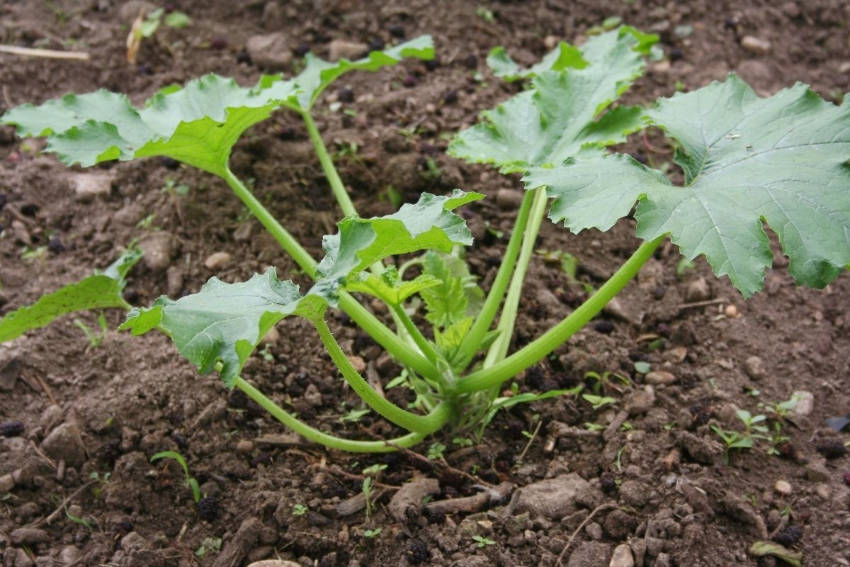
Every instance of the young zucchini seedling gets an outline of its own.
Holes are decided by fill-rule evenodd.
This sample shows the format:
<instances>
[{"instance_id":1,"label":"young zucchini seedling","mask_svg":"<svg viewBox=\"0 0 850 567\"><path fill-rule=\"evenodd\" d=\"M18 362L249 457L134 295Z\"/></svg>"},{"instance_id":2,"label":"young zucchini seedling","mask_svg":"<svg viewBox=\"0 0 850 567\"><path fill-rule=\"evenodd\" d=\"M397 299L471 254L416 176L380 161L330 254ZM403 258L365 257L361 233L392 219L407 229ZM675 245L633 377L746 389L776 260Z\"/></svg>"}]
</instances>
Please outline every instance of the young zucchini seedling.
<instances>
[{"instance_id":1,"label":"young zucchini seedling","mask_svg":"<svg viewBox=\"0 0 850 567\"><path fill-rule=\"evenodd\" d=\"M459 133L448 152L470 162L492 164L505 173L522 173L526 192L496 276L486 297L468 273L456 249L472 244L471 232L453 210L484 196L457 190L446 196L424 195L390 215L368 219L358 216L310 112L323 90L340 75L353 70L376 70L407 57L431 58L434 48L425 36L355 61L328 62L308 54L304 71L296 77L264 76L250 89L213 74L162 90L137 109L122 95L101 90L11 109L0 121L16 125L21 136L43 136L62 162L88 167L104 161L166 156L219 176L315 283L304 295L292 282L279 280L273 268L237 284L213 278L197 293L175 301L164 297L148 308L132 308L123 327L138 335L156 329L171 337L179 351L203 373L218 371L226 386L239 388L281 422L312 441L343 451L382 452L410 446L449 424L461 434L482 429L498 409L576 390L500 397L501 385L547 356L580 329L620 292L668 236L689 260L703 254L719 276L726 275L745 297L759 290L773 258L764 225L772 227L790 260L789 271L800 284L823 288L850 262L850 98L839 107L824 101L802 84L763 99L736 76L689 93L662 99L649 108L617 105L617 99L644 70L644 57L658 38L625 26L588 39L580 48L563 43L531 69L522 69L499 48L488 59L497 77L528 81L528 88L484 115L481 123ZM410 433L393 439L347 440L313 428L286 411L240 376L241 369L263 336L282 318L295 315L309 320L347 383L371 409ZM231 149L244 131L282 107L301 116L342 214L337 233L323 238L324 259L317 263L228 167ZM538 338L509 354L521 291L548 202L550 219L576 232L591 227L606 231L636 206L637 235L645 241L587 301ZM362 378L339 345L324 318L329 308L340 308L404 367L403 379L417 396L414 412L391 403ZM121 286L94 275L0 319L0 340L8 340L74 309L127 305L120 296ZM684 170L685 185L676 187L662 173L605 148L650 125L662 129L677 147L675 160ZM368 294L387 304L396 330L379 321L351 293ZM423 332L411 318L413 295L420 295L431 332ZM395 268L386 258L423 251L424 255ZM419 265L417 277L405 277L409 266Z\"/></svg>"}]
</instances>

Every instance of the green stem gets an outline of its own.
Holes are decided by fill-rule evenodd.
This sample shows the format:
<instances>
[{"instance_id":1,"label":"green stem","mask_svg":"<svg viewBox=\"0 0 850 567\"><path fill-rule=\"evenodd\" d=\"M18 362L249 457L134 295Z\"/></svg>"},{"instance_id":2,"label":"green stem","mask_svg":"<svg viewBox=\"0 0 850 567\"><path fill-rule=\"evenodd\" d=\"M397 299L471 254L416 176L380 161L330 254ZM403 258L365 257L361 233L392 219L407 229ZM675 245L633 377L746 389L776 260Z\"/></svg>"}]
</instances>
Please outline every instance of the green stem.
<instances>
[{"instance_id":1,"label":"green stem","mask_svg":"<svg viewBox=\"0 0 850 567\"><path fill-rule=\"evenodd\" d=\"M415 445L425 437L425 433L412 433L386 441L365 441L349 440L325 433L304 423L283 409L257 389L238 376L234 385L283 424L307 439L333 449L352 452L369 453L379 453L390 452ZM450 410L446 404L441 404L427 416L441 426L449 420Z\"/></svg>"},{"instance_id":2,"label":"green stem","mask_svg":"<svg viewBox=\"0 0 850 567\"><path fill-rule=\"evenodd\" d=\"M458 368L466 368L475 355L493 321L504 296L511 274L514 268L522 241L522 235L525 230L533 197L533 193L529 191L525 194L518 213L516 223L514 227L497 274L481 310L467 335L459 348L457 357L458 363Z\"/></svg>"},{"instance_id":3,"label":"green stem","mask_svg":"<svg viewBox=\"0 0 850 567\"><path fill-rule=\"evenodd\" d=\"M434 380L439 380L440 373L434 364L423 356L379 320L346 291L340 291L338 306L358 325L389 353L402 364L407 366L424 376Z\"/></svg>"},{"instance_id":4,"label":"green stem","mask_svg":"<svg viewBox=\"0 0 850 567\"><path fill-rule=\"evenodd\" d=\"M311 141L318 157L324 173L329 183L333 193L345 217L354 217L358 216L354 206L336 169L322 138L312 117L308 109L301 114L306 126Z\"/></svg>"},{"instance_id":5,"label":"green stem","mask_svg":"<svg viewBox=\"0 0 850 567\"><path fill-rule=\"evenodd\" d=\"M323 343L327 349L333 361L340 370L344 378L363 401L377 413L399 426L416 433L429 434L439 428L441 424L438 419L415 414L402 409L387 400L375 391L356 370L341 348L324 320L320 319L314 322Z\"/></svg>"},{"instance_id":6,"label":"green stem","mask_svg":"<svg viewBox=\"0 0 850 567\"><path fill-rule=\"evenodd\" d=\"M441 357L431 344L414 323L401 305L389 305L396 319L410 336L416 345L430 362L435 363Z\"/></svg>"},{"instance_id":7,"label":"green stem","mask_svg":"<svg viewBox=\"0 0 850 567\"><path fill-rule=\"evenodd\" d=\"M497 329L499 334L490 349L483 364L483 368L487 368L499 361L504 359L510 344L516 319L518 306L525 278L545 211L547 200L546 187L540 187L533 191L533 201L530 208L529 219L522 238L522 245L517 263L513 274Z\"/></svg>"},{"instance_id":8,"label":"green stem","mask_svg":"<svg viewBox=\"0 0 850 567\"><path fill-rule=\"evenodd\" d=\"M340 292L339 307L345 312L379 344L399 361L429 378L436 379L439 374L434 365L414 350L346 292ZM225 169L222 177L244 204L281 246L310 277L315 279L317 263L297 241L271 214L253 194L229 169Z\"/></svg>"},{"instance_id":9,"label":"green stem","mask_svg":"<svg viewBox=\"0 0 850 567\"><path fill-rule=\"evenodd\" d=\"M466 393L483 390L496 386L509 379L536 363L561 345L603 309L605 305L623 289L650 257L667 235L663 235L651 241L644 242L622 266L612 275L610 279L578 308L562 321L543 335L514 354L490 367L470 374L457 383L457 393Z\"/></svg>"}]
</instances>

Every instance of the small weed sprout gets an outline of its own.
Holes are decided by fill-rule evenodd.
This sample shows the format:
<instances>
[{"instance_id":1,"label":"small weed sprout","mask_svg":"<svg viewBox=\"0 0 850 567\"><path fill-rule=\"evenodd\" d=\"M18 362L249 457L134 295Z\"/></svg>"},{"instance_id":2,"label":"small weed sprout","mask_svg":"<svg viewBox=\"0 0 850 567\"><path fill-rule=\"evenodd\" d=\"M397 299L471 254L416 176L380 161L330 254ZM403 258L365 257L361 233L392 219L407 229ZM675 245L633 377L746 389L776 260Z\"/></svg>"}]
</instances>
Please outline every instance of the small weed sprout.
<instances>
[{"instance_id":1,"label":"small weed sprout","mask_svg":"<svg viewBox=\"0 0 850 567\"><path fill-rule=\"evenodd\" d=\"M292 516L303 516L309 511L308 507L299 503L295 503L292 508Z\"/></svg>"},{"instance_id":2,"label":"small weed sprout","mask_svg":"<svg viewBox=\"0 0 850 567\"><path fill-rule=\"evenodd\" d=\"M186 487L191 490L193 499L196 504L200 501L201 497L200 487L198 481L190 475L189 469L185 459L181 454L175 451L163 451L153 455L150 459L150 462L154 462L161 459L170 459L176 461L180 466L184 473Z\"/></svg>"}]
</instances>

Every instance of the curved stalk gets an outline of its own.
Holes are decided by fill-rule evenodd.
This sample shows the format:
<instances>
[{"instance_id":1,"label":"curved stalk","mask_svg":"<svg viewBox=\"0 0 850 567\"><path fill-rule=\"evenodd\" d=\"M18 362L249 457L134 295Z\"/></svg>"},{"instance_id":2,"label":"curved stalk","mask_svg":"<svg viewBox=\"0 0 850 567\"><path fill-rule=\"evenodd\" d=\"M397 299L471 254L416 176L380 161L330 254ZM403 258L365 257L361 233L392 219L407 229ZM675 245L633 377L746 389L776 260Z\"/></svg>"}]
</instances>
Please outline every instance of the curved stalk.
<instances>
[{"instance_id":1,"label":"curved stalk","mask_svg":"<svg viewBox=\"0 0 850 567\"><path fill-rule=\"evenodd\" d=\"M425 433L412 433L386 441L367 441L349 440L325 433L304 423L283 409L257 389L238 376L234 385L283 424L310 441L321 444L328 448L351 452L372 453L381 453L390 452L415 445L425 437ZM440 404L429 414L440 427L449 420L450 410L446 404Z\"/></svg>"},{"instance_id":2,"label":"curved stalk","mask_svg":"<svg viewBox=\"0 0 850 567\"><path fill-rule=\"evenodd\" d=\"M439 374L434 365L414 350L346 292L340 292L339 307L345 312L379 344L399 361L429 378L436 379ZM244 204L281 246L310 277L315 279L317 263L289 232L285 229L254 195L230 170L226 169L222 177Z\"/></svg>"},{"instance_id":3,"label":"curved stalk","mask_svg":"<svg viewBox=\"0 0 850 567\"><path fill-rule=\"evenodd\" d=\"M320 319L314 322L323 343L327 349L333 361L340 370L344 378L361 399L370 407L380 415L397 425L413 432L427 434L436 430L440 425L439 420L434 418L415 414L400 408L377 393L356 370L338 343L324 320Z\"/></svg>"},{"instance_id":4,"label":"curved stalk","mask_svg":"<svg viewBox=\"0 0 850 567\"><path fill-rule=\"evenodd\" d=\"M488 352L483 364L483 368L491 367L495 363L505 358L510 344L516 319L518 306L525 278L544 214L547 202L546 187L540 187L535 190L527 224L522 239L522 245L514 272L512 276L497 329L499 334Z\"/></svg>"},{"instance_id":5,"label":"curved stalk","mask_svg":"<svg viewBox=\"0 0 850 567\"><path fill-rule=\"evenodd\" d=\"M389 305L397 321L399 321L404 329L410 336L416 345L430 362L435 363L440 357L439 353L435 350L433 346L422 333L409 316L401 305Z\"/></svg>"},{"instance_id":6,"label":"curved stalk","mask_svg":"<svg viewBox=\"0 0 850 567\"><path fill-rule=\"evenodd\" d=\"M528 220L533 195L530 191L525 194L518 212L516 222L499 269L480 312L458 350L458 368L463 369L467 367L475 355L494 319L503 298L516 262L526 225Z\"/></svg>"},{"instance_id":7,"label":"curved stalk","mask_svg":"<svg viewBox=\"0 0 850 567\"><path fill-rule=\"evenodd\" d=\"M317 155L324 173L330 185L332 191L345 217L354 217L358 216L354 206L336 169L315 123L308 109L301 114L306 126L309 136Z\"/></svg>"},{"instance_id":8,"label":"curved stalk","mask_svg":"<svg viewBox=\"0 0 850 567\"><path fill-rule=\"evenodd\" d=\"M457 393L466 393L484 390L500 384L536 363L562 344L601 311L607 303L621 291L636 274L667 236L663 235L651 241L644 242L622 266L612 275L610 279L579 307L557 325L512 355L490 367L472 373L457 382Z\"/></svg>"}]
</instances>

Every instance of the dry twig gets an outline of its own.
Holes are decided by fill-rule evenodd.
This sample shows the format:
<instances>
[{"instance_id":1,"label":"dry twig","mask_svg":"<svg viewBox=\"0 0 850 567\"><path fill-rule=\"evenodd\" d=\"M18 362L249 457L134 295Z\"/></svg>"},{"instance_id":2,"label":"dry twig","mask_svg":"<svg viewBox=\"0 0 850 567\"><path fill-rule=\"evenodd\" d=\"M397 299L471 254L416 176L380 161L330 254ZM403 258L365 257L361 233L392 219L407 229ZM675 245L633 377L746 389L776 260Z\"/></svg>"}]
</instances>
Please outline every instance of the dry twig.
<instances>
[{"instance_id":1,"label":"dry twig","mask_svg":"<svg viewBox=\"0 0 850 567\"><path fill-rule=\"evenodd\" d=\"M86 61L90 60L90 56L88 52L65 51L22 47L10 45L0 45L0 53L6 53L21 56L70 60Z\"/></svg>"}]
</instances>

